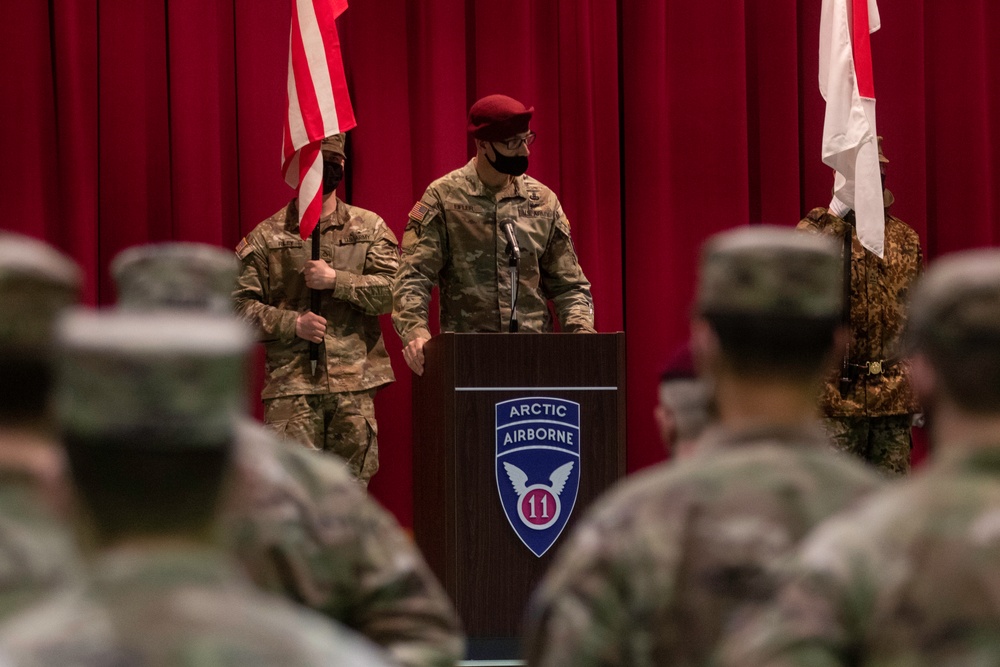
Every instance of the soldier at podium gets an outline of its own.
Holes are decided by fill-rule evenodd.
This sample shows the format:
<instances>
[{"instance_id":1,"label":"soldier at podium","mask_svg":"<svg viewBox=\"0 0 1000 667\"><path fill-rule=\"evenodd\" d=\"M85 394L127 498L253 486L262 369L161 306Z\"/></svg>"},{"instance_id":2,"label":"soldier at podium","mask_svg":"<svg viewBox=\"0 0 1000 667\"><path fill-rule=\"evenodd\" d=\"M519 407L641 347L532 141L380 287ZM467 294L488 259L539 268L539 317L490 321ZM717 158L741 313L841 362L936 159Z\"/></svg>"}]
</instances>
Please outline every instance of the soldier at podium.
<instances>
[{"instance_id":1,"label":"soldier at podium","mask_svg":"<svg viewBox=\"0 0 1000 667\"><path fill-rule=\"evenodd\" d=\"M554 330L547 302L552 301L563 332L594 332L593 302L589 283L580 266L571 239L569 222L554 192L526 174L530 145L536 136L528 126L534 110L505 95L491 95L478 100L470 109L468 128L478 150L469 163L433 182L410 212L402 243L402 257L393 286L393 323L404 345L404 358L414 373L423 374L423 346L430 338L428 311L432 287L439 285L441 330L452 332L501 332L515 329L508 325L516 312L517 331L546 332ZM516 268L517 282L512 281L510 267Z\"/></svg>"}]
</instances>

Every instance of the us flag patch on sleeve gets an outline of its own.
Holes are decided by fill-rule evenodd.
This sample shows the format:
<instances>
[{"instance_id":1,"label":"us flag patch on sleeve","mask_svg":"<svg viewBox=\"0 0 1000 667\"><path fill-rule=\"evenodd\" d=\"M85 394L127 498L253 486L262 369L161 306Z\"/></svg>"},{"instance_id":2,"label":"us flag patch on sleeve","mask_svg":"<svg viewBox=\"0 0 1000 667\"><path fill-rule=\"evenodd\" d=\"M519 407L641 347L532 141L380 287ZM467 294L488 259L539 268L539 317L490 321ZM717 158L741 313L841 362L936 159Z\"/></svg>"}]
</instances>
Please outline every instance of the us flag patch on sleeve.
<instances>
[{"instance_id":1,"label":"us flag patch on sleeve","mask_svg":"<svg viewBox=\"0 0 1000 667\"><path fill-rule=\"evenodd\" d=\"M236 253L241 260L248 254L252 251L252 248L244 236L236 248Z\"/></svg>"},{"instance_id":2,"label":"us flag patch on sleeve","mask_svg":"<svg viewBox=\"0 0 1000 667\"><path fill-rule=\"evenodd\" d=\"M421 201L418 201L413 207L409 213L409 218L410 218L418 222L422 222L424 218L432 209Z\"/></svg>"}]
</instances>

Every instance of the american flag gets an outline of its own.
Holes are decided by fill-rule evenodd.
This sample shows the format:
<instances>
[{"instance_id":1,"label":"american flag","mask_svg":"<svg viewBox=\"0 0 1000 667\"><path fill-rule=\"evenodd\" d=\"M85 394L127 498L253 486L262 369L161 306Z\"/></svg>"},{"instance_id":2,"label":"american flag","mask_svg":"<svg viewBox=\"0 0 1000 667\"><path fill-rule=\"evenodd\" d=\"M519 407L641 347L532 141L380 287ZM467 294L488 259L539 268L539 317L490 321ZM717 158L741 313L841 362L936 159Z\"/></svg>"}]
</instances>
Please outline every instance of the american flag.
<instances>
[{"instance_id":1,"label":"american flag","mask_svg":"<svg viewBox=\"0 0 1000 667\"><path fill-rule=\"evenodd\" d=\"M335 19L347 9L347 0L292 0L292 10L288 68L288 99L283 140L282 172L287 183L298 190L298 206L301 238L308 238L319 219L322 205L322 157L319 144L325 137L354 128L356 123L348 92Z\"/></svg>"}]
</instances>

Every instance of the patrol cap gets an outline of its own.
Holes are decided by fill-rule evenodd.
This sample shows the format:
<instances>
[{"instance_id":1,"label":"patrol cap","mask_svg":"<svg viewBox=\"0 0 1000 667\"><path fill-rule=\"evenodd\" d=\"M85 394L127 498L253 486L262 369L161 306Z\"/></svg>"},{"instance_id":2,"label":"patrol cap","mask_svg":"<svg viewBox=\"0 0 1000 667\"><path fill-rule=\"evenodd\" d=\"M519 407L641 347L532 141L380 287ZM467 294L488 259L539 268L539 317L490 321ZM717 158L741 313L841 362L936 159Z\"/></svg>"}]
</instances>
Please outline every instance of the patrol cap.
<instances>
[{"instance_id":1,"label":"patrol cap","mask_svg":"<svg viewBox=\"0 0 1000 667\"><path fill-rule=\"evenodd\" d=\"M495 94L484 97L479 100L470 107L467 131L475 138L490 141L500 141L528 131L529 122L534 111L533 107L527 107L522 103L506 95Z\"/></svg>"},{"instance_id":2,"label":"patrol cap","mask_svg":"<svg viewBox=\"0 0 1000 667\"><path fill-rule=\"evenodd\" d=\"M759 315L799 318L824 318L840 315L843 289L841 259L838 245L827 237L775 226L757 225L720 233L712 237L703 247L700 278L696 306L701 315Z\"/></svg>"},{"instance_id":3,"label":"patrol cap","mask_svg":"<svg viewBox=\"0 0 1000 667\"><path fill-rule=\"evenodd\" d=\"M321 151L330 151L340 155L346 157L345 149L346 139L346 133L340 133L324 138L321 143Z\"/></svg>"},{"instance_id":4,"label":"patrol cap","mask_svg":"<svg viewBox=\"0 0 1000 667\"><path fill-rule=\"evenodd\" d=\"M880 164L888 164L889 162L883 151L883 136L877 136L878 156L878 160ZM894 196L891 191L883 187L883 208L889 208L894 202Z\"/></svg>"},{"instance_id":5,"label":"patrol cap","mask_svg":"<svg viewBox=\"0 0 1000 667\"><path fill-rule=\"evenodd\" d=\"M129 313L121 311L96 312L81 309L69 312L57 325L59 355L57 360L56 413L64 431L93 444L128 442L129 447L185 450L218 447L231 439L236 420L246 416L245 364L252 337L243 324L235 318L193 313Z\"/></svg>"},{"instance_id":6,"label":"patrol cap","mask_svg":"<svg viewBox=\"0 0 1000 667\"><path fill-rule=\"evenodd\" d=\"M78 301L81 287L81 271L73 261L47 244L29 237L11 233L0 233L0 350L18 352L45 352L51 343L56 319L61 312Z\"/></svg>"},{"instance_id":7,"label":"patrol cap","mask_svg":"<svg viewBox=\"0 0 1000 667\"><path fill-rule=\"evenodd\" d=\"M111 264L111 271L117 286L119 307L130 310L189 309L209 311L221 314L232 314L233 308L231 296L241 267L233 252L214 246L196 243L173 242L133 247L120 253Z\"/></svg>"},{"instance_id":8,"label":"patrol cap","mask_svg":"<svg viewBox=\"0 0 1000 667\"><path fill-rule=\"evenodd\" d=\"M911 301L908 321L904 330L903 343L907 352L928 348L951 355L969 353L975 348L996 350L996 355L1000 357L1000 249L980 249L951 254L937 260L918 281Z\"/></svg>"},{"instance_id":9,"label":"patrol cap","mask_svg":"<svg viewBox=\"0 0 1000 667\"><path fill-rule=\"evenodd\" d=\"M880 163L887 164L890 162L886 157L883 151L883 136L877 136L878 156L878 160Z\"/></svg>"}]
</instances>

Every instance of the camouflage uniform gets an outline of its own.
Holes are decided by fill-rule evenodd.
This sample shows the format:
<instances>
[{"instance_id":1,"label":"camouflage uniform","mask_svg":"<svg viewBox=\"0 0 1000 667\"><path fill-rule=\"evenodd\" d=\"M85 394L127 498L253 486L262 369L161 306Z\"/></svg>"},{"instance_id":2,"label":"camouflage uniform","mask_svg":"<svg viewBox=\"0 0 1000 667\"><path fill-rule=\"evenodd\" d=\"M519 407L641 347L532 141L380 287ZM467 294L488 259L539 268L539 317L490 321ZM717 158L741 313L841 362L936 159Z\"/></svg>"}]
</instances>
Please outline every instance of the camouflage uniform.
<instances>
[{"instance_id":1,"label":"camouflage uniform","mask_svg":"<svg viewBox=\"0 0 1000 667\"><path fill-rule=\"evenodd\" d=\"M450 666L465 653L461 629L451 602L417 550L393 517L357 485L343 463L302 448L283 446L271 433L250 422L241 428L236 451L236 489L224 513L240 563L258 585L291 598L353 628L384 647L400 665L416 666Z\"/></svg>"},{"instance_id":2,"label":"camouflage uniform","mask_svg":"<svg viewBox=\"0 0 1000 667\"><path fill-rule=\"evenodd\" d=\"M805 542L773 609L768 609L733 635L722 648L721 664L743 667L754 665L922 665L1000 665L1000 598L993 583L1000 558L1000 542L996 538L996 519L1000 506L1000 441L996 449L949 458L923 476L872 499L860 509L827 522Z\"/></svg>"},{"instance_id":3,"label":"camouflage uniform","mask_svg":"<svg viewBox=\"0 0 1000 667\"><path fill-rule=\"evenodd\" d=\"M50 599L6 625L0 633L0 645L15 665L29 666L105 667L115 665L213 665L238 667L276 665L288 666L355 665L383 666L391 664L372 646L351 632L332 625L307 610L255 590L231 563L212 550L179 549L152 553L123 550L102 554L94 565L86 585Z\"/></svg>"},{"instance_id":4,"label":"camouflage uniform","mask_svg":"<svg viewBox=\"0 0 1000 667\"><path fill-rule=\"evenodd\" d=\"M295 335L296 318L310 309L310 294L301 271L311 256L311 241L299 237L297 206L294 202L257 226L236 248L243 265L234 296L238 313L260 330L266 349L266 381L262 394L265 405L265 422L285 436L340 455L365 484L378 468L377 428L373 404L374 390L395 380L382 338L378 315L391 312L391 283L398 264L397 239L379 216L338 200L335 213L319 222L322 258L338 272L334 288L324 293L320 313L328 322L316 376L310 371L309 343Z\"/></svg>"},{"instance_id":5,"label":"camouflage uniform","mask_svg":"<svg viewBox=\"0 0 1000 667\"><path fill-rule=\"evenodd\" d=\"M0 583L0 620L26 608L33 602L78 580L81 574L80 557L71 535L63 508L54 507L52 485L46 483L30 472L16 469L8 463L0 469ZM26 444L24 437L17 440L8 439L0 429L0 438L4 439L2 447L17 447ZM68 495L69 489L67 485L55 492ZM57 481L61 485L67 484L60 476ZM56 443L42 443L46 446L56 446Z\"/></svg>"},{"instance_id":6,"label":"camouflage uniform","mask_svg":"<svg viewBox=\"0 0 1000 667\"><path fill-rule=\"evenodd\" d=\"M910 290L922 268L922 251L917 233L902 221L886 212L884 258L879 258L861 245L853 226L824 208L815 208L799 224L797 228L843 239L848 229L852 235L850 342L847 359L851 382L845 395L841 395L839 382L843 369L837 367L825 384L820 403L829 433L837 447L873 464L886 473L900 474L908 472L911 445L910 430L912 415L921 410L910 389L906 364L898 357L897 342L906 320L906 306ZM868 362L879 362L877 368Z\"/></svg>"},{"instance_id":7,"label":"camouflage uniform","mask_svg":"<svg viewBox=\"0 0 1000 667\"><path fill-rule=\"evenodd\" d=\"M414 545L393 517L360 487L342 461L298 446L287 446L271 430L248 419L237 432L233 492L224 510L228 534L243 568L258 585L306 605L358 631L384 647L399 664L413 666L451 665L463 655L462 633L453 606ZM240 265L230 252L199 244L169 243L130 249L117 257L111 267L119 290L119 308L131 310L190 309L224 312L231 307L228 295Z\"/></svg>"},{"instance_id":8,"label":"camouflage uniform","mask_svg":"<svg viewBox=\"0 0 1000 667\"><path fill-rule=\"evenodd\" d=\"M67 442L70 465L81 501L93 519L95 559L81 588L58 595L10 622L0 634L3 652L22 665L270 665L388 665L366 641L334 626L317 614L252 589L223 551L206 537L215 512L205 505L191 517L160 523L147 513L141 484L175 485L177 494L193 493L203 502L223 488L227 460L237 422L247 403L241 382L252 337L233 317L179 313L103 313L77 312L61 321L54 405ZM102 454L106 466L126 443L136 477L115 488L85 463ZM212 464L204 479L171 478L150 463L171 460ZM111 496L117 492L137 501L125 521L113 526L116 509Z\"/></svg>"},{"instance_id":9,"label":"camouflage uniform","mask_svg":"<svg viewBox=\"0 0 1000 667\"><path fill-rule=\"evenodd\" d=\"M429 339L428 312L431 290L436 283L440 289L440 328L447 332L505 332L511 315L511 289L505 238L497 223L507 217L516 221L516 234L521 250L517 310L521 332L548 332L554 328L547 301L553 302L563 332L594 332L593 307L590 285L582 271L571 241L569 222L554 192L529 176L513 177L509 185L496 193L480 182L474 160L432 183L411 211L402 241L402 258L393 287L393 323L405 345L419 337Z\"/></svg>"},{"instance_id":10,"label":"camouflage uniform","mask_svg":"<svg viewBox=\"0 0 1000 667\"><path fill-rule=\"evenodd\" d=\"M676 465L662 465L631 478L613 491L583 520L564 547L531 604L528 661L529 665L629 665L702 665L739 607L767 600L775 590L778 563L812 526L876 488L878 480L845 457L830 452L824 433L817 427L813 430L730 433L717 429L706 432L692 458Z\"/></svg>"},{"instance_id":11,"label":"camouflage uniform","mask_svg":"<svg viewBox=\"0 0 1000 667\"><path fill-rule=\"evenodd\" d=\"M582 519L531 601L529 618L528 665L626 665L630 667L705 664L724 628L747 609L768 600L776 590L777 564L813 526L879 486L878 476L850 458L831 450L822 428L803 414L800 426L772 424L763 414L758 425L735 430L721 424L702 433L693 456L675 465L661 465L621 482ZM699 306L702 311L744 315L831 316L839 307L839 295L828 279L840 270L833 250L826 243L784 230L762 230L755 228L720 236L707 246L700 283Z\"/></svg>"},{"instance_id":12,"label":"camouflage uniform","mask_svg":"<svg viewBox=\"0 0 1000 667\"><path fill-rule=\"evenodd\" d=\"M79 557L65 523L65 512L70 490L63 475L63 456L48 423L36 423L46 412L46 405L35 405L32 414L0 418L0 618L5 618L46 594L72 583L80 576ZM8 361L31 359L48 368L53 355L52 334L56 317L78 299L81 279L80 271L70 259L41 242L15 234L0 233L0 356L5 367ZM7 376L2 379L16 388L23 387L19 378Z\"/></svg>"},{"instance_id":13,"label":"camouflage uniform","mask_svg":"<svg viewBox=\"0 0 1000 667\"><path fill-rule=\"evenodd\" d=\"M871 497L860 507L820 526L804 543L788 569L787 579L775 603L734 631L719 651L723 665L1000 665L1000 597L996 573L1000 552L1000 442L995 425L1000 413L1000 251L989 249L956 254L934 262L915 290L903 343L907 353L917 353L938 423L933 427L939 457L924 474Z\"/></svg>"}]
</instances>

